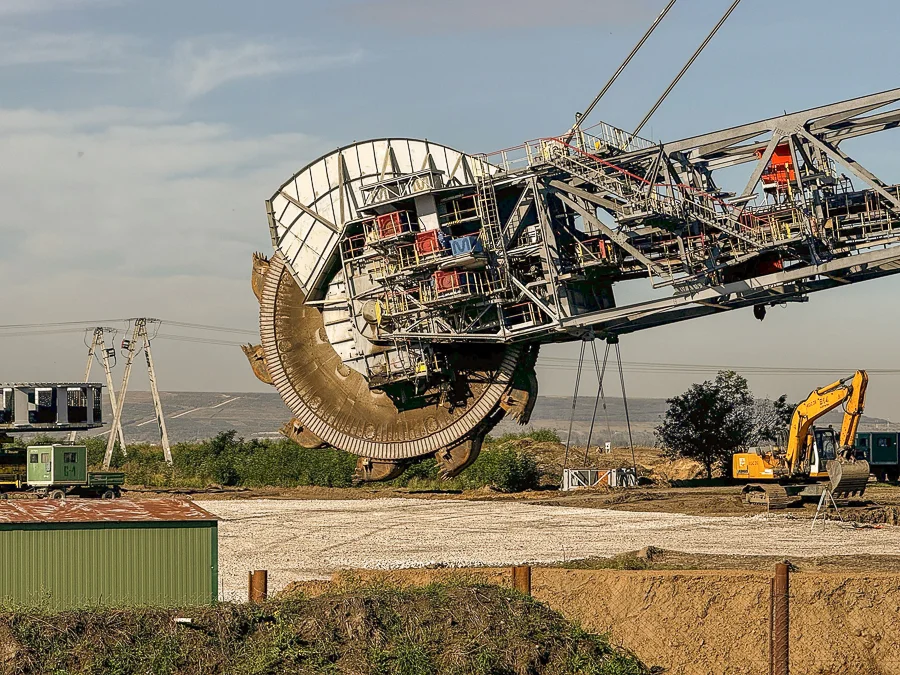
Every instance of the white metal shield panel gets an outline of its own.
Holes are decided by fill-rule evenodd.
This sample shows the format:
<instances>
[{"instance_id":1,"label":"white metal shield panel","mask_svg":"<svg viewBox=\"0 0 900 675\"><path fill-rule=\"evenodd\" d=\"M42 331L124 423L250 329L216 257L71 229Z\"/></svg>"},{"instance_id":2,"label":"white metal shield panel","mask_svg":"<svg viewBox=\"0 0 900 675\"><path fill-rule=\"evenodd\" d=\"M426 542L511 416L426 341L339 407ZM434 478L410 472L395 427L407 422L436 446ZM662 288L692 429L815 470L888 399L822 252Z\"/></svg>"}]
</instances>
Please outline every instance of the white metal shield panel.
<instances>
[{"instance_id":1,"label":"white metal shield panel","mask_svg":"<svg viewBox=\"0 0 900 675\"><path fill-rule=\"evenodd\" d=\"M425 143L416 143L414 144L408 144L411 158L412 171L420 171L427 167L426 162L428 154L428 148L429 144Z\"/></svg>"},{"instance_id":2,"label":"white metal shield panel","mask_svg":"<svg viewBox=\"0 0 900 675\"><path fill-rule=\"evenodd\" d=\"M356 175L360 176L377 175L380 169L376 157L375 144L369 144L364 146L356 146L354 154L358 159L358 167L359 171Z\"/></svg>"},{"instance_id":3,"label":"white metal shield panel","mask_svg":"<svg viewBox=\"0 0 900 675\"><path fill-rule=\"evenodd\" d=\"M358 217L358 208L365 204L361 187L379 182L383 177L389 177L421 171L429 152L437 169L449 175L461 156L459 152L438 144L412 139L380 139L347 146L316 160L288 180L271 199L274 218L273 245L284 257L295 279L308 298L316 300L330 280L322 278L338 253L340 235L346 222ZM344 157L344 212L341 218L341 153ZM337 233L305 211L313 213L335 226ZM456 173L460 184L470 184L461 168ZM295 204L302 204L306 211Z\"/></svg>"}]
</instances>

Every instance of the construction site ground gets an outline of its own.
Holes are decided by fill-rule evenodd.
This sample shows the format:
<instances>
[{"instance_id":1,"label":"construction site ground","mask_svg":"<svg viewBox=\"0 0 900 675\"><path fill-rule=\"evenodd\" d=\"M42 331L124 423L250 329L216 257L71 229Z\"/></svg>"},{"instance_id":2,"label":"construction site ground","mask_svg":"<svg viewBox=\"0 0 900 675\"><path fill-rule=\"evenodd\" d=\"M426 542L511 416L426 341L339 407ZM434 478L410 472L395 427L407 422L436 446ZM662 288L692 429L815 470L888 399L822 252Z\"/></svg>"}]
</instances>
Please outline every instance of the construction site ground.
<instances>
[{"instance_id":1,"label":"construction site ground","mask_svg":"<svg viewBox=\"0 0 900 675\"><path fill-rule=\"evenodd\" d=\"M601 561L652 547L680 554L649 554L649 563L680 568L763 568L786 557L799 566L833 569L900 570L900 562L893 557L900 549L900 526L829 523L811 530L811 520L787 515L687 515L675 513L543 505L536 503L455 499L414 499L404 498L304 500L282 499L197 500L199 504L220 517L220 567L223 597L240 599L246 591L246 574L249 569L269 569L271 586L276 590L293 581L325 578L341 569L393 569L436 566L504 566L523 563L586 566L585 559L595 559L594 566L615 566L617 561Z\"/></svg>"},{"instance_id":2,"label":"construction site ground","mask_svg":"<svg viewBox=\"0 0 900 675\"><path fill-rule=\"evenodd\" d=\"M203 499L250 499L347 500L394 498L440 500L506 501L539 505L692 515L743 516L765 513L765 506L749 506L743 503L740 485L731 484L720 478L705 480L702 466L691 460L666 458L658 448L642 447L635 449L634 456L629 448L616 448L607 454L592 448L585 463L584 447L570 448L568 466L587 466L604 469L629 467L636 464L645 484L627 489L602 488L562 492L550 483L541 489L515 493L506 493L487 489L459 491L441 489L439 484L416 487L396 487L378 484L347 488L301 487L293 488L213 488L203 491L180 489L165 491L134 487L129 492L130 496L177 494L193 495ZM900 485L870 482L864 500L842 504L841 514L846 520L872 524L900 524ZM559 476L566 461L564 445L523 439L515 442L517 448L535 457L544 476ZM795 518L813 518L817 504L807 503L783 512Z\"/></svg>"},{"instance_id":3,"label":"construction site ground","mask_svg":"<svg viewBox=\"0 0 900 675\"><path fill-rule=\"evenodd\" d=\"M435 566L501 566L525 563L641 569L771 569L774 562L788 558L802 569L877 571L900 571L900 486L870 483L863 502L842 504L840 513L847 523L833 522L811 529L815 503L767 514L764 507L744 505L740 485L704 480L702 466L688 460L669 460L656 448L638 448L633 458L630 449L617 449L608 454L589 453L587 466L616 469L636 462L646 484L630 488L601 488L564 493L552 486L520 493L503 493L486 488L468 491L440 490L440 483L406 488L377 484L348 488L211 488L206 491L177 490L222 518L220 526L220 563L223 597L242 597L246 592L246 572L250 569L269 569L271 585L276 590L293 581L325 578L341 569L392 569ZM517 448L534 456L545 476L558 475L566 459L564 446L522 439ZM584 448L570 449L568 465L584 465ZM127 492L129 497L154 497L164 491L135 488Z\"/></svg>"}]
</instances>

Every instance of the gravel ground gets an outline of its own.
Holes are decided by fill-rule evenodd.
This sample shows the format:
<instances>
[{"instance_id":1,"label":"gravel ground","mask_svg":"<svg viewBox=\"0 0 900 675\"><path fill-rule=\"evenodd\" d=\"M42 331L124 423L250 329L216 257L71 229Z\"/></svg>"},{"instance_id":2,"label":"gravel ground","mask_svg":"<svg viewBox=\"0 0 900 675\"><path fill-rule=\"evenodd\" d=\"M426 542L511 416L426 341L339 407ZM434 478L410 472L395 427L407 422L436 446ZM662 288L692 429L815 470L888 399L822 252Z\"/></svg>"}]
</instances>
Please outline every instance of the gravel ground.
<instances>
[{"instance_id":1,"label":"gravel ground","mask_svg":"<svg viewBox=\"0 0 900 675\"><path fill-rule=\"evenodd\" d=\"M611 556L650 545L686 553L783 556L796 558L849 554L897 554L900 550L900 527L858 528L835 523L810 531L810 521L781 516L717 517L467 501L433 501L413 499L381 499L373 500L265 500L197 501L199 505L223 519L219 529L220 582L223 599L245 600L248 569L269 569L270 592L278 591L292 581L326 578L334 571L347 568L387 569L438 565L461 566L479 565L498 566L526 563L547 563L597 556Z\"/></svg>"}]
</instances>

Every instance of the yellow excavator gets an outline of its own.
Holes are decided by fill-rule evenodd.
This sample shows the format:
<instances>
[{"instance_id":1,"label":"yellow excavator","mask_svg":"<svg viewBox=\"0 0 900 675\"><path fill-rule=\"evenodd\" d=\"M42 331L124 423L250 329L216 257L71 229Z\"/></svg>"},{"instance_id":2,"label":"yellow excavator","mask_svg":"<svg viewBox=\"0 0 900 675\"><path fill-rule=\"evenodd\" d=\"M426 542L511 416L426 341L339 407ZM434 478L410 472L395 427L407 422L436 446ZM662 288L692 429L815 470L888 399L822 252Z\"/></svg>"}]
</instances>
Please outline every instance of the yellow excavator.
<instances>
[{"instance_id":1,"label":"yellow excavator","mask_svg":"<svg viewBox=\"0 0 900 675\"><path fill-rule=\"evenodd\" d=\"M856 459L855 438L864 407L868 375L861 369L852 376L815 390L794 411L786 442L776 446L750 447L747 451L734 454L732 467L734 479L748 482L743 491L745 504L765 504L771 509L787 507L801 500L819 499L827 488L836 499L863 496L870 471L867 461ZM836 438L834 428L815 427L814 422L841 405L845 406L840 436Z\"/></svg>"}]
</instances>

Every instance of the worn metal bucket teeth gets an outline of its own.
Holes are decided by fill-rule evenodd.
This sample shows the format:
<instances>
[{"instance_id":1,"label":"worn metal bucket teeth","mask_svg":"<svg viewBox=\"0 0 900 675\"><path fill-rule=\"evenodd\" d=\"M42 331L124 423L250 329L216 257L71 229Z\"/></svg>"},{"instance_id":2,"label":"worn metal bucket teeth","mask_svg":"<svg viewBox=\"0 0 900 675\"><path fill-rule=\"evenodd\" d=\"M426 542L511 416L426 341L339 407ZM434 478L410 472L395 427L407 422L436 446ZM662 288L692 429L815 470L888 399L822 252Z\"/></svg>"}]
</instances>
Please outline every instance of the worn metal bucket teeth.
<instances>
[{"instance_id":1,"label":"worn metal bucket teeth","mask_svg":"<svg viewBox=\"0 0 900 675\"><path fill-rule=\"evenodd\" d=\"M867 461L859 461L848 463L832 460L827 463L827 470L829 475L831 492L835 498L845 498L860 497L864 494L870 473L870 467Z\"/></svg>"}]
</instances>

